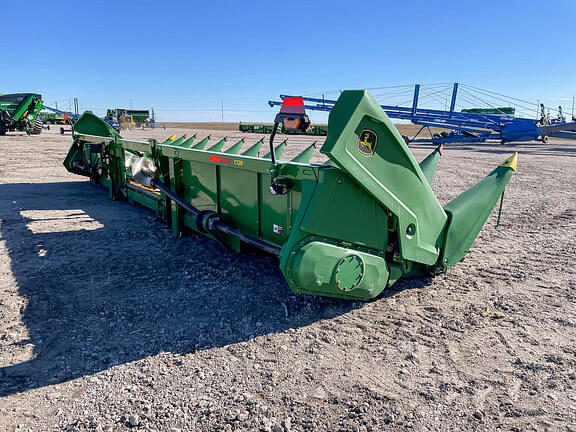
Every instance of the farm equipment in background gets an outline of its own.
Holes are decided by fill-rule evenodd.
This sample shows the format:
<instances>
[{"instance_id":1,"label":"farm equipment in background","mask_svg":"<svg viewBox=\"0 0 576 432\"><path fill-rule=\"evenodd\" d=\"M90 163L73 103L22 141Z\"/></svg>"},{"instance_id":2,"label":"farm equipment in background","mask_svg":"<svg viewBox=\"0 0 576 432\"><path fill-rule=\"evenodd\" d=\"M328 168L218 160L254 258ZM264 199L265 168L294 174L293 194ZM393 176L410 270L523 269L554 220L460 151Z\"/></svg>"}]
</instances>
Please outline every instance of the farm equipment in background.
<instances>
[{"instance_id":1,"label":"farm equipment in background","mask_svg":"<svg viewBox=\"0 0 576 432\"><path fill-rule=\"evenodd\" d=\"M527 102L470 86L453 83L449 106L447 97L445 110L419 108L419 100L421 93L421 87L419 83L414 86L411 106L380 105L390 118L409 121L421 127L414 137L403 137L407 143L431 143L435 144L458 143L469 143L493 141L501 143L528 141L541 141L546 143L549 137L568 139L576 139L576 121L566 122L560 111L560 119L552 122L543 122L541 118L546 118L544 114L538 119L516 117L512 107L490 107L486 109L465 109L460 112L456 111L456 106L459 90L465 93L461 97L467 101L484 103L490 106L482 98L492 97L498 100L517 102L524 105L524 109L528 111ZM306 109L331 112L337 101L323 98L303 97ZM430 127L444 128L450 131L434 134L430 133L430 138L419 137L424 130L430 131ZM267 101L270 107L280 106L284 98L294 96L280 95L280 101ZM429 95L438 100L437 92L430 92Z\"/></svg>"},{"instance_id":2,"label":"farm equipment in background","mask_svg":"<svg viewBox=\"0 0 576 432\"><path fill-rule=\"evenodd\" d=\"M60 128L60 134L64 134L68 132L74 133L74 126L76 122L80 117L78 100L74 97L74 113L47 106L44 106L44 108L52 113L44 113L47 115L53 114L56 122L55 124L65 125L69 125L71 129L66 129L62 125ZM106 118L101 119L111 126L114 130L118 132L120 131L120 127L116 121ZM52 118L52 116L47 116L48 119Z\"/></svg>"},{"instance_id":3,"label":"farm equipment in background","mask_svg":"<svg viewBox=\"0 0 576 432\"><path fill-rule=\"evenodd\" d=\"M17 94L8 94L0 95L0 135L4 135L9 131L23 131L29 134L40 134L42 130L42 120L39 115L43 106L42 95L33 93L19 93Z\"/></svg>"},{"instance_id":4,"label":"farm equipment in background","mask_svg":"<svg viewBox=\"0 0 576 432\"><path fill-rule=\"evenodd\" d=\"M131 109L118 108L114 109L107 109L106 118L108 119L117 121L121 129L131 129L137 127L152 127L150 124L151 121L150 116L150 112L147 110L137 110Z\"/></svg>"},{"instance_id":5,"label":"farm equipment in background","mask_svg":"<svg viewBox=\"0 0 576 432\"><path fill-rule=\"evenodd\" d=\"M53 125L59 125L66 124L66 122L64 116L58 113L52 112L42 111L41 113L40 111L40 116L44 124Z\"/></svg>"},{"instance_id":6,"label":"farm equipment in background","mask_svg":"<svg viewBox=\"0 0 576 432\"><path fill-rule=\"evenodd\" d=\"M186 230L194 231L236 251L246 244L279 257L280 268L292 292L340 298L366 300L377 296L400 278L441 274L461 260L468 251L500 198L517 165L517 153L511 156L478 183L442 207L430 188L440 156L440 148L434 151L419 164L386 114L367 90L343 91L330 113L327 138L320 151L329 159L323 164L309 164L315 150L312 145L290 161L281 160L286 141L274 146L274 132L270 137L269 152L259 157L263 139L247 147L243 139L226 147L226 138L208 146L210 138L172 137L163 142L126 140L98 117L87 111L77 122L72 145L64 162L67 171L91 178L92 183L106 186L110 199L122 199L148 207L170 224L175 235L179 236ZM305 130L309 125L301 98L294 98L283 106L275 121L289 129Z\"/></svg>"},{"instance_id":7,"label":"farm equipment in background","mask_svg":"<svg viewBox=\"0 0 576 432\"><path fill-rule=\"evenodd\" d=\"M279 125L277 133L286 134L300 134L320 136L326 136L328 130L326 125L312 125L305 131L295 130L297 131L286 129L283 125ZM273 125L271 124L263 124L245 123L239 122L239 131L244 132L251 133L255 133L268 134L272 133Z\"/></svg>"}]
</instances>

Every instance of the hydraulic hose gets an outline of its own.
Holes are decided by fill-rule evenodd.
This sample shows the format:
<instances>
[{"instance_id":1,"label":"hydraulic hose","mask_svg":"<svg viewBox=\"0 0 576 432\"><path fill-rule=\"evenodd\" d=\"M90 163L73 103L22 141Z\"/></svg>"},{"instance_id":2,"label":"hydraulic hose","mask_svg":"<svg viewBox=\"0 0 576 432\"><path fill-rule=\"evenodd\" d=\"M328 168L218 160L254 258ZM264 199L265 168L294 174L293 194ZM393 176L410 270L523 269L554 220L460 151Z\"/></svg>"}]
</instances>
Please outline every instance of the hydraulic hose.
<instances>
[{"instance_id":1,"label":"hydraulic hose","mask_svg":"<svg viewBox=\"0 0 576 432\"><path fill-rule=\"evenodd\" d=\"M283 185L278 183L276 178L277 174L277 164L275 152L274 144L273 144L277 129L280 123L277 121L275 121L272 132L270 136L270 143L269 141L271 159L273 170L271 174L270 192L274 195L282 195L287 193L288 189Z\"/></svg>"},{"instance_id":2,"label":"hydraulic hose","mask_svg":"<svg viewBox=\"0 0 576 432\"><path fill-rule=\"evenodd\" d=\"M274 146L273 144L276 132L279 125L279 123L275 121L272 132L270 136L270 141L269 141L271 160L273 165L276 165L276 159Z\"/></svg>"},{"instance_id":3,"label":"hydraulic hose","mask_svg":"<svg viewBox=\"0 0 576 432\"><path fill-rule=\"evenodd\" d=\"M207 227L210 232L214 231L218 231L239 239L244 242L260 249L275 256L280 256L281 248L258 238L244 233L223 223L215 212L214 216L210 217L207 222ZM157 179L152 179L151 184L160 190L182 208L189 213L197 217L206 212L204 212L196 208L189 203L182 197L170 189Z\"/></svg>"}]
</instances>

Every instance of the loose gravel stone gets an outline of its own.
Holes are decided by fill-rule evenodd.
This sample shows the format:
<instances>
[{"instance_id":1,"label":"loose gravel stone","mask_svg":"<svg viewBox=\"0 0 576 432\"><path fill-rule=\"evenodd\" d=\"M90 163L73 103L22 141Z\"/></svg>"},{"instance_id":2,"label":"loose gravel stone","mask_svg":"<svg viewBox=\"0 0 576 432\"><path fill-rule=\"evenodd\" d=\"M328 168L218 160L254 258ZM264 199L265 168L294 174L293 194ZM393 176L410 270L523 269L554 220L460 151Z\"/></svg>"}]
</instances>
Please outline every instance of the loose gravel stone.
<instances>
[{"instance_id":1,"label":"loose gravel stone","mask_svg":"<svg viewBox=\"0 0 576 432\"><path fill-rule=\"evenodd\" d=\"M138 426L140 423L140 419L139 415L136 414L134 415L129 416L128 421L129 425L133 427L136 426Z\"/></svg>"}]
</instances>

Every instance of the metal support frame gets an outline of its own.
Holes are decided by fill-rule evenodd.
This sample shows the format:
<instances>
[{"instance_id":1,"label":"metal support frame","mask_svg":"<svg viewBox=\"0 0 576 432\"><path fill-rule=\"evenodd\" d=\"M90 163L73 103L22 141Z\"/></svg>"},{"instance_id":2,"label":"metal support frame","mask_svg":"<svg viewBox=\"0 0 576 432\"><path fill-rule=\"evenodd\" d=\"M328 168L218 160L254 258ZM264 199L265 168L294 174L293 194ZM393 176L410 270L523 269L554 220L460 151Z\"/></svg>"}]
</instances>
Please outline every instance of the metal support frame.
<instances>
[{"instance_id":1,"label":"metal support frame","mask_svg":"<svg viewBox=\"0 0 576 432\"><path fill-rule=\"evenodd\" d=\"M420 139L420 142L444 143L451 142L483 142L487 140L495 140L502 143L514 141L529 141L541 139L541 137L555 136L561 138L576 139L576 132L574 132L576 121L570 122L554 121L554 130L544 130L545 125L540 124L536 119L517 118L508 114L484 114L461 112L455 111L459 84L454 82L449 111L420 108L418 106L421 84L415 84L411 107L404 107L385 105L380 106L391 119L408 120L417 125L449 129L454 131L440 138ZM303 97L306 110L324 111L330 112L337 101L321 98ZM281 101L268 101L269 107L280 106L284 98L294 96L280 95Z\"/></svg>"}]
</instances>

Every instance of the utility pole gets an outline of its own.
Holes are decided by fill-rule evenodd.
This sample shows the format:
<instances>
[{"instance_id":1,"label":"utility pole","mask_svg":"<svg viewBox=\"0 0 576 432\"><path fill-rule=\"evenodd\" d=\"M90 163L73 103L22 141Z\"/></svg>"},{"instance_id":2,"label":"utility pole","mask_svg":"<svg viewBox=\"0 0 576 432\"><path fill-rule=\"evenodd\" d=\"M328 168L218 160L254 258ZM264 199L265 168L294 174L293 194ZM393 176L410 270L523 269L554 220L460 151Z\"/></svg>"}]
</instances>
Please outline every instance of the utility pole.
<instances>
[{"instance_id":1,"label":"utility pole","mask_svg":"<svg viewBox=\"0 0 576 432\"><path fill-rule=\"evenodd\" d=\"M221 99L221 121L224 122L224 112L223 103L223 99Z\"/></svg>"}]
</instances>

